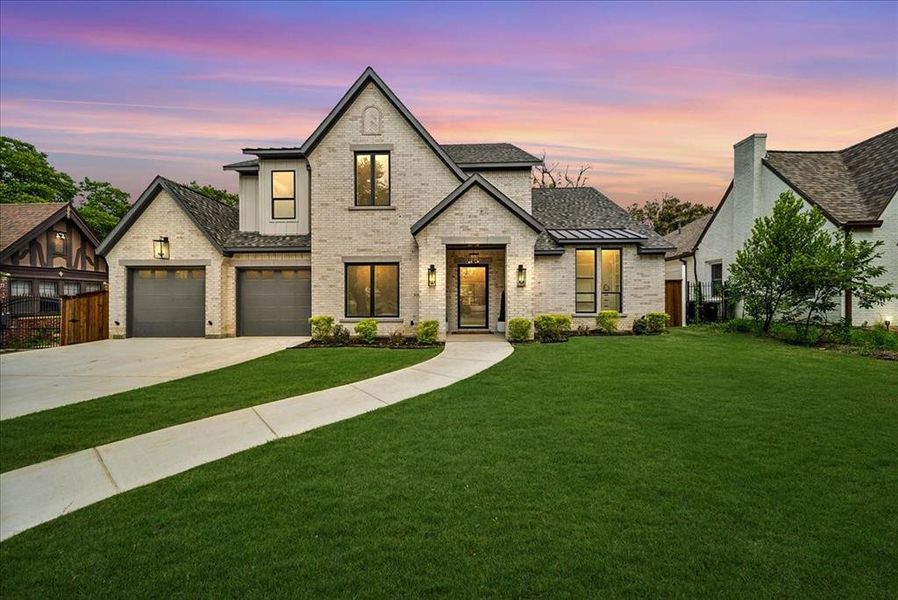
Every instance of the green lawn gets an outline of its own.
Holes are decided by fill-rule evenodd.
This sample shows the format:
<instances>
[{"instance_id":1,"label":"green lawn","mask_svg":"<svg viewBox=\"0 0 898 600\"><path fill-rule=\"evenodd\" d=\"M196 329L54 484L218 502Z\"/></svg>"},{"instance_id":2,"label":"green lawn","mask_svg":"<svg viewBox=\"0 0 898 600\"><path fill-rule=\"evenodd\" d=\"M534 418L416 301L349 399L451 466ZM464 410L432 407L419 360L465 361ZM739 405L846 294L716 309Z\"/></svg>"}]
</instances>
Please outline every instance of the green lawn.
<instances>
[{"instance_id":1,"label":"green lawn","mask_svg":"<svg viewBox=\"0 0 898 600\"><path fill-rule=\"evenodd\" d=\"M523 346L498 366L450 387L296 437L280 440L111 499L26 532L0 544L1 597L242 597L276 595L311 597L595 597L604 595L647 597L896 597L898 584L898 370L895 363L761 341L749 336L680 330L663 337L575 338L567 344Z\"/></svg>"},{"instance_id":2,"label":"green lawn","mask_svg":"<svg viewBox=\"0 0 898 600\"><path fill-rule=\"evenodd\" d=\"M286 350L233 366L169 382L0 422L0 471L4 472L72 452L170 426L233 410L349 383L408 366L435 356L441 349L396 350L363 348L324 348L301 350Z\"/></svg>"}]
</instances>

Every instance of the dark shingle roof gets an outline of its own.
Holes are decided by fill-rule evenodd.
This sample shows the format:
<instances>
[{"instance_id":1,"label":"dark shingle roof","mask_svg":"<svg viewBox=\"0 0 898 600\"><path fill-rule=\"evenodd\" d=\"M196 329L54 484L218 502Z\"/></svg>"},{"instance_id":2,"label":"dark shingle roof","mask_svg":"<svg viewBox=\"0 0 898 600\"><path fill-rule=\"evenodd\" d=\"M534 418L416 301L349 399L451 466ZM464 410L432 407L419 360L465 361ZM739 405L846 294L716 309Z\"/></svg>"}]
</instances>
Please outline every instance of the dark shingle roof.
<instances>
[{"instance_id":1,"label":"dark shingle roof","mask_svg":"<svg viewBox=\"0 0 898 600\"><path fill-rule=\"evenodd\" d=\"M511 164L519 163L540 164L540 159L509 143L479 143L475 144L442 144L441 146L455 163L462 167L468 167L472 165Z\"/></svg>"},{"instance_id":2,"label":"dark shingle roof","mask_svg":"<svg viewBox=\"0 0 898 600\"><path fill-rule=\"evenodd\" d=\"M698 241L711 219L713 214L707 214L681 227L677 230L666 235L664 238L676 248L666 253L666 258L671 259L683 257L693 254Z\"/></svg>"},{"instance_id":3,"label":"dark shingle roof","mask_svg":"<svg viewBox=\"0 0 898 600\"><path fill-rule=\"evenodd\" d=\"M807 152L797 151L768 151L764 163L785 180L788 184L818 206L839 224L877 221L898 187L898 128L895 128L840 151Z\"/></svg>"},{"instance_id":4,"label":"dark shingle roof","mask_svg":"<svg viewBox=\"0 0 898 600\"><path fill-rule=\"evenodd\" d=\"M0 251L4 250L30 232L36 227L66 207L68 203L1 203L0 208Z\"/></svg>"},{"instance_id":5,"label":"dark shingle roof","mask_svg":"<svg viewBox=\"0 0 898 600\"><path fill-rule=\"evenodd\" d=\"M532 210L534 217L548 229L593 229L626 228L641 234L647 238L641 245L642 249L659 251L673 248L671 244L647 226L632 219L626 211L594 188L583 187L581 188L537 188L532 190ZM537 240L536 247L537 252L558 252L562 248L544 231Z\"/></svg>"},{"instance_id":6,"label":"dark shingle roof","mask_svg":"<svg viewBox=\"0 0 898 600\"><path fill-rule=\"evenodd\" d=\"M239 227L238 209L220 202L195 191L188 187L160 176L161 186L180 203L193 219L197 226L212 240L221 248L225 246L225 242L230 234Z\"/></svg>"},{"instance_id":7,"label":"dark shingle roof","mask_svg":"<svg viewBox=\"0 0 898 600\"><path fill-rule=\"evenodd\" d=\"M300 235L266 235L256 232L234 231L229 234L224 245L228 251L238 251L243 250L248 251L266 249L282 251L292 250L297 251L309 251L311 247L311 238L310 234Z\"/></svg>"}]
</instances>

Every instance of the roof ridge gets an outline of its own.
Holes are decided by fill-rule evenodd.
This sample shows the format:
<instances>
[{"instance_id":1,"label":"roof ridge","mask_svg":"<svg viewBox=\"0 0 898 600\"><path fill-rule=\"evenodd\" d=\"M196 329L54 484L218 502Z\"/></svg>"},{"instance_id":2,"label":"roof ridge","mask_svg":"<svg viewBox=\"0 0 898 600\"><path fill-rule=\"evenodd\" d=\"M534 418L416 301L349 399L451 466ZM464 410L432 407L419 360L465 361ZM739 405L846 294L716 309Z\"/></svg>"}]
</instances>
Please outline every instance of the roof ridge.
<instances>
[{"instance_id":1,"label":"roof ridge","mask_svg":"<svg viewBox=\"0 0 898 600\"><path fill-rule=\"evenodd\" d=\"M836 150L767 150L768 153L788 153L811 154L828 154L835 153L840 154L872 141L888 134L898 131L898 126L896 126L853 144L844 148Z\"/></svg>"},{"instance_id":2,"label":"roof ridge","mask_svg":"<svg viewBox=\"0 0 898 600\"><path fill-rule=\"evenodd\" d=\"M160 175L156 175L164 182L177 186L182 189L216 203L227 208L234 210L238 210L237 207L232 206L221 201L182 183L170 179Z\"/></svg>"}]
</instances>

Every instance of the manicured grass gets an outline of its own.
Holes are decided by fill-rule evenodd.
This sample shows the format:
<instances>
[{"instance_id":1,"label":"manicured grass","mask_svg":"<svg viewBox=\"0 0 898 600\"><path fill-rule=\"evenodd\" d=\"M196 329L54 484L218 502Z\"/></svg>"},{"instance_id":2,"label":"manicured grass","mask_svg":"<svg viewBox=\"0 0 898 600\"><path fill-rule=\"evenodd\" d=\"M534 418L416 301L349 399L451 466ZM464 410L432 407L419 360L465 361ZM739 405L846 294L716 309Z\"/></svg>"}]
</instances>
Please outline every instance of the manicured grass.
<instances>
[{"instance_id":1,"label":"manicured grass","mask_svg":"<svg viewBox=\"0 0 898 600\"><path fill-rule=\"evenodd\" d=\"M277 441L89 507L0 543L0 596L15 597L171 596L240 597L281 595L309 597L601 597L894 597L898 591L898 374L894 363L761 341L749 336L682 331L663 337L576 338L566 344L522 346L502 364L445 389L293 438Z\"/></svg>"},{"instance_id":2,"label":"manicured grass","mask_svg":"<svg viewBox=\"0 0 898 600\"><path fill-rule=\"evenodd\" d=\"M65 454L162 428L225 412L357 381L408 366L437 355L441 349L398 350L361 348L323 348L303 350L286 350L233 366L164 383L0 422L0 471L7 471Z\"/></svg>"}]
</instances>

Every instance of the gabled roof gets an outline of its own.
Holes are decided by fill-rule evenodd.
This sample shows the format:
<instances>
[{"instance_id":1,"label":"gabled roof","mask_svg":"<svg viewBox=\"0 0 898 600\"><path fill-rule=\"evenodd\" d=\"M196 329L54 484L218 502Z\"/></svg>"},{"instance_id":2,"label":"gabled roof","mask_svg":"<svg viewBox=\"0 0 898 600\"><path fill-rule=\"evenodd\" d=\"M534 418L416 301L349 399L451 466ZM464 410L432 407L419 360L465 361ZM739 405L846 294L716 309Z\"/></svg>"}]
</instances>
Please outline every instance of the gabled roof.
<instances>
[{"instance_id":1,"label":"gabled roof","mask_svg":"<svg viewBox=\"0 0 898 600\"><path fill-rule=\"evenodd\" d=\"M542 232L543 228L538 221L479 174L475 174L470 177L411 226L411 233L415 235L424 228L470 189L475 186L479 187L527 225L537 232Z\"/></svg>"},{"instance_id":2,"label":"gabled roof","mask_svg":"<svg viewBox=\"0 0 898 600\"><path fill-rule=\"evenodd\" d=\"M676 247L675 249L667 252L665 257L669 260L693 255L699 240L710 221L714 213L711 213L698 218L663 237Z\"/></svg>"},{"instance_id":3,"label":"gabled roof","mask_svg":"<svg viewBox=\"0 0 898 600\"><path fill-rule=\"evenodd\" d=\"M647 226L632 219L626 211L593 187L579 188L537 188L532 190L532 204L533 216L549 230L627 229L644 237L645 241L640 243L640 252L663 252L673 248L670 243ZM544 233L537 241L536 249L538 254L550 254L564 252L562 248L552 236ZM591 242L584 239L582 243L596 243L598 239Z\"/></svg>"},{"instance_id":4,"label":"gabled roof","mask_svg":"<svg viewBox=\"0 0 898 600\"><path fill-rule=\"evenodd\" d=\"M507 168L528 168L541 164L542 160L509 143L476 143L474 144L443 144L442 147L457 165L466 170L474 169Z\"/></svg>"},{"instance_id":5,"label":"gabled roof","mask_svg":"<svg viewBox=\"0 0 898 600\"><path fill-rule=\"evenodd\" d=\"M51 226L63 218L67 218L74 222L85 237L95 246L99 245L99 240L71 203L2 203L0 207L0 256L5 257L13 251L17 246L30 241L40 235Z\"/></svg>"},{"instance_id":6,"label":"gabled roof","mask_svg":"<svg viewBox=\"0 0 898 600\"><path fill-rule=\"evenodd\" d=\"M400 113L410 125L425 141L450 170L461 181L465 180L466 175L453 161L442 147L438 145L429 133L369 65L356 81L316 129L304 142L300 150L306 156L313 150L369 83L375 85Z\"/></svg>"},{"instance_id":7,"label":"gabled roof","mask_svg":"<svg viewBox=\"0 0 898 600\"><path fill-rule=\"evenodd\" d=\"M768 151L763 163L809 202L818 206L834 222L839 225L862 224L875 224L898 189L898 128L894 128L848 148L838 151Z\"/></svg>"},{"instance_id":8,"label":"gabled roof","mask_svg":"<svg viewBox=\"0 0 898 600\"><path fill-rule=\"evenodd\" d=\"M237 209L197 192L186 186L157 175L133 205L129 211L97 249L98 254L105 255L114 246L157 195L164 189L184 211L196 226L219 252L225 252L225 243L229 235L238 228L239 221Z\"/></svg>"}]
</instances>

